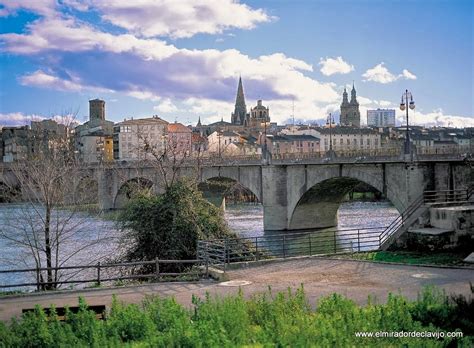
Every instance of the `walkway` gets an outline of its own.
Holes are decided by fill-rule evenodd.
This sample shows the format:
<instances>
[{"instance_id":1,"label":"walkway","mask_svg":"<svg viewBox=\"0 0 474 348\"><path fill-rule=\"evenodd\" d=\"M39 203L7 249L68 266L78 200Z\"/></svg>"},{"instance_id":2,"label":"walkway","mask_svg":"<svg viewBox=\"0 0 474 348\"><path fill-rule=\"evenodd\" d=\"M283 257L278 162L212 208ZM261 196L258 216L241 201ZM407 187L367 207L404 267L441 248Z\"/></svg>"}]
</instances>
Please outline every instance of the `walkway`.
<instances>
[{"instance_id":1,"label":"walkway","mask_svg":"<svg viewBox=\"0 0 474 348\"><path fill-rule=\"evenodd\" d=\"M246 296L266 291L270 285L273 292L286 291L288 287L295 288L303 283L310 303L315 303L318 298L336 292L347 296L360 304L366 303L369 294L374 295L380 301L385 301L388 292L399 292L413 300L424 285L435 285L446 290L447 293L470 294L469 281L474 282L474 270L419 267L404 265L393 265L341 260L307 258L273 263L251 268L229 271L229 275L232 280L245 280L251 283L242 287ZM214 281L201 281L184 283L161 283L109 289L92 289L80 291L67 291L56 293L0 298L0 320L7 320L13 316L19 316L22 308L31 308L36 304L46 307L53 303L57 306L76 305L78 296L83 296L90 305L110 304L114 293L123 302L138 303L147 295L174 296L182 305L190 306L192 294L203 297L207 291L212 295L237 294L238 286L224 286Z\"/></svg>"}]
</instances>

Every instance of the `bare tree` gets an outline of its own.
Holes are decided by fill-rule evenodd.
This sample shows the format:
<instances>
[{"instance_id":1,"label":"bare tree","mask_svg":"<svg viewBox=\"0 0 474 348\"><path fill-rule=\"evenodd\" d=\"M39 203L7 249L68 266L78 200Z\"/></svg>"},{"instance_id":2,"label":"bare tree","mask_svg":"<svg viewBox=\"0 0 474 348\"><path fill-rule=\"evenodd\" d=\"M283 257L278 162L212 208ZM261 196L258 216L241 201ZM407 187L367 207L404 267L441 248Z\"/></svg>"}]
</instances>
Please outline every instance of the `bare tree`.
<instances>
[{"instance_id":1,"label":"bare tree","mask_svg":"<svg viewBox=\"0 0 474 348\"><path fill-rule=\"evenodd\" d=\"M90 226L91 220L89 215L82 213L82 205L90 203L92 186L86 168L76 159L73 144L68 134L47 134L43 132L30 132L32 150L25 159L14 162L9 166L21 187L23 204L19 205L13 216L4 218L4 222L0 228L0 238L22 251L20 262L30 267L32 261L37 269L46 268L46 270L37 272L38 289L53 289L59 286L60 281L74 276L75 272L61 272L58 268L66 265L99 243L110 241L111 236L99 233L91 235ZM88 253L88 264L105 256L98 252L94 258L93 253Z\"/></svg>"}]
</instances>

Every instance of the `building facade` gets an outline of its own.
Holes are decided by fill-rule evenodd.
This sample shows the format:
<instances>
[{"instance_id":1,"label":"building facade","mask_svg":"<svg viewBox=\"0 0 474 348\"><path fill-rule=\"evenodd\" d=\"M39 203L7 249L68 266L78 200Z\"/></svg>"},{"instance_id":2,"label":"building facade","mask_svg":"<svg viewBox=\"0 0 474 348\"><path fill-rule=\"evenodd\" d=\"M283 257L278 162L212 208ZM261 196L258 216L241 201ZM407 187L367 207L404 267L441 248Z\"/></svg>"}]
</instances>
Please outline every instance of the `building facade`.
<instances>
[{"instance_id":1,"label":"building facade","mask_svg":"<svg viewBox=\"0 0 474 348\"><path fill-rule=\"evenodd\" d=\"M175 122L168 124L168 151L174 152L172 154L179 157L190 156L192 149L192 130L180 123Z\"/></svg>"},{"instance_id":2,"label":"building facade","mask_svg":"<svg viewBox=\"0 0 474 348\"><path fill-rule=\"evenodd\" d=\"M320 151L320 139L312 135L301 134L297 135L282 134L280 135L268 135L266 139L266 146L268 151L273 155L301 153L315 153ZM265 146L265 137L263 137L261 141L264 148Z\"/></svg>"},{"instance_id":3,"label":"building facade","mask_svg":"<svg viewBox=\"0 0 474 348\"><path fill-rule=\"evenodd\" d=\"M320 128L316 130L321 140L321 151L328 151L331 149L330 142L332 140L332 151L375 150L382 148L381 134L375 130L368 128L340 127L335 127L333 128Z\"/></svg>"},{"instance_id":4,"label":"building facade","mask_svg":"<svg viewBox=\"0 0 474 348\"><path fill-rule=\"evenodd\" d=\"M150 118L126 120L115 125L113 136L113 151L115 160L123 160L128 161L152 159L156 156L164 154L167 149L168 123L157 116Z\"/></svg>"},{"instance_id":5,"label":"building facade","mask_svg":"<svg viewBox=\"0 0 474 348\"><path fill-rule=\"evenodd\" d=\"M223 154L230 151L231 148L233 148L232 143L238 143L240 139L240 135L238 133L231 131L216 131L208 136L208 152L218 154Z\"/></svg>"},{"instance_id":6,"label":"building facade","mask_svg":"<svg viewBox=\"0 0 474 348\"><path fill-rule=\"evenodd\" d=\"M375 110L367 110L367 125L377 127L395 127L395 109L377 109Z\"/></svg>"},{"instance_id":7,"label":"building facade","mask_svg":"<svg viewBox=\"0 0 474 348\"><path fill-rule=\"evenodd\" d=\"M352 100L348 101L348 95L345 87L344 89L343 96L343 100L340 109L340 126L360 127L360 117L359 104L356 98L356 91L353 83L353 87L351 91L351 99Z\"/></svg>"}]
</instances>

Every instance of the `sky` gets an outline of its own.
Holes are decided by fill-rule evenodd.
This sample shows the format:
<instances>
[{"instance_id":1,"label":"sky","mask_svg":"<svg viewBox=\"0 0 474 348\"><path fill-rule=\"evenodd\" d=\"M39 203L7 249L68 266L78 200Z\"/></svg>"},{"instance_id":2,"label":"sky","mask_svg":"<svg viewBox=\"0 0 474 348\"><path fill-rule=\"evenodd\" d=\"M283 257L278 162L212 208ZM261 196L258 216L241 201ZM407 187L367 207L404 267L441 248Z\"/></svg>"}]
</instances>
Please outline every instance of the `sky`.
<instances>
[{"instance_id":1,"label":"sky","mask_svg":"<svg viewBox=\"0 0 474 348\"><path fill-rule=\"evenodd\" d=\"M324 122L329 112L338 116L344 87L351 89L354 82L360 105L362 123L366 123L366 109L396 108L398 124L404 124L405 113L398 109L402 94L407 88L412 94L417 108L410 115L410 124L430 126L474 126L473 67L474 2L469 0L305 0L241 1L217 0L0 0L0 126L25 124L32 120L74 114L80 123L88 119L88 100L98 98L106 100L106 119L118 122L124 119L158 116L168 121L194 125L200 116L202 122L229 121L234 107L238 78L242 77L247 107L255 106L259 98L270 108L270 119L279 123L291 122L293 114L297 122Z\"/></svg>"}]
</instances>

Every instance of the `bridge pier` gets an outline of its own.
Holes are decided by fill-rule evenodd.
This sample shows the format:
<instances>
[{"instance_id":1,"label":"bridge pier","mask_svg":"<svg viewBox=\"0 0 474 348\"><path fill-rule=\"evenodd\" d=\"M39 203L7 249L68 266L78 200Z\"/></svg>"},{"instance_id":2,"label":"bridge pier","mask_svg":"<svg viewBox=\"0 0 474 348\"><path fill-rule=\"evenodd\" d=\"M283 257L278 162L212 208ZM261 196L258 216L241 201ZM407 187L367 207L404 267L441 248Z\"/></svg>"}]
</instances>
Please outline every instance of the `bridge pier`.
<instances>
[{"instance_id":1,"label":"bridge pier","mask_svg":"<svg viewBox=\"0 0 474 348\"><path fill-rule=\"evenodd\" d=\"M97 175L99 200L99 209L104 211L114 209L114 200L119 188L118 189L117 177L112 169L99 169Z\"/></svg>"}]
</instances>

